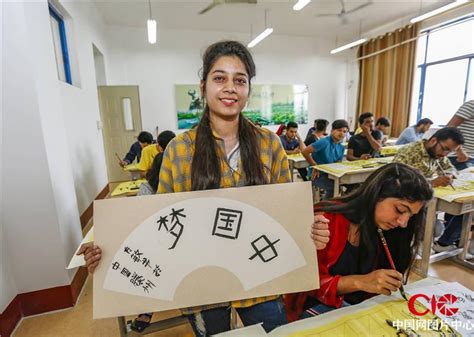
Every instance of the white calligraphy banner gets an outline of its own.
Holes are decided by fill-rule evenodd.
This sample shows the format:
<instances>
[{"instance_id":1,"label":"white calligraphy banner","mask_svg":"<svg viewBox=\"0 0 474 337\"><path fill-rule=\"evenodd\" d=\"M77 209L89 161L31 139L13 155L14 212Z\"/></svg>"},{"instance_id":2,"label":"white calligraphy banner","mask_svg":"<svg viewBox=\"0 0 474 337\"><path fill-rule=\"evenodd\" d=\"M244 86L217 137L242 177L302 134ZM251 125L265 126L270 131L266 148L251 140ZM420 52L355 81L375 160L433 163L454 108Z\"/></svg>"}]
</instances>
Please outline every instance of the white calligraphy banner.
<instances>
[{"instance_id":1,"label":"white calligraphy banner","mask_svg":"<svg viewBox=\"0 0 474 337\"><path fill-rule=\"evenodd\" d=\"M310 182L271 185L115 199L95 202L94 207L95 241L103 250L102 260L94 276L94 318L99 318L153 311L158 311L315 289L319 286L316 256L316 251L310 238L310 227L313 219L311 188Z\"/></svg>"}]
</instances>

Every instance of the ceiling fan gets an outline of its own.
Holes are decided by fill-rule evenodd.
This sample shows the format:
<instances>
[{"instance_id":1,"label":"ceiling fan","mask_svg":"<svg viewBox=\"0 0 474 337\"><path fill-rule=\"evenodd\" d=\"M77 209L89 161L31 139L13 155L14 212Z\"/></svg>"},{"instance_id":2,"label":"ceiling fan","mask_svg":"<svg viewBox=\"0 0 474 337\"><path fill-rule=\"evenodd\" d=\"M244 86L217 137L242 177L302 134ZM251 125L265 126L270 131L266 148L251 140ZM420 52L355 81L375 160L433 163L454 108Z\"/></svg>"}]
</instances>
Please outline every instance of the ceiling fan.
<instances>
[{"instance_id":1,"label":"ceiling fan","mask_svg":"<svg viewBox=\"0 0 474 337\"><path fill-rule=\"evenodd\" d=\"M212 3L198 13L201 14L201 15L209 11L215 7L219 5L226 4L256 4L257 2L257 0L213 0Z\"/></svg>"},{"instance_id":2,"label":"ceiling fan","mask_svg":"<svg viewBox=\"0 0 474 337\"><path fill-rule=\"evenodd\" d=\"M353 13L366 7L373 4L372 0L368 0L368 1L354 8L352 8L348 10L346 10L344 0L340 0L341 7L341 11L338 13L326 13L316 14L315 17L328 17L332 16L339 17L342 21L343 24L346 24L348 22L346 16L351 13Z\"/></svg>"}]
</instances>

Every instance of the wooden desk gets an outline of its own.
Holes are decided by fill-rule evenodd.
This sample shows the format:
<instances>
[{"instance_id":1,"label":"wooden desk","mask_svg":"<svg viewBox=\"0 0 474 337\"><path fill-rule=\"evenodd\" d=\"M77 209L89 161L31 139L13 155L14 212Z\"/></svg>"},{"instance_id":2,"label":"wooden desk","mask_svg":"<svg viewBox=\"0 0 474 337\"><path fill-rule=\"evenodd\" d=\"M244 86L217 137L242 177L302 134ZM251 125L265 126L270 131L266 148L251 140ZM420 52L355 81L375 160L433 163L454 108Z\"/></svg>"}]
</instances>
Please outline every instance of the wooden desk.
<instances>
[{"instance_id":1,"label":"wooden desk","mask_svg":"<svg viewBox=\"0 0 474 337\"><path fill-rule=\"evenodd\" d=\"M327 173L330 179L334 180L334 197L340 196L340 185L345 184L352 184L361 183L365 181L369 175L380 167L389 163L393 160L393 157L387 157L385 158L374 158L366 160L350 161L346 161L330 164L312 166L319 171Z\"/></svg>"},{"instance_id":2,"label":"wooden desk","mask_svg":"<svg viewBox=\"0 0 474 337\"><path fill-rule=\"evenodd\" d=\"M426 277L430 263L439 261L448 258L457 263L474 270L474 263L467 260L466 258L470 240L472 219L472 215L474 211L474 190L470 191L468 190L448 193L450 187L445 188L435 188L435 198L429 203L427 213L425 225L424 240L422 244L422 253L415 270L421 276ZM431 248L433 240L434 226L437 212L444 212L454 215L463 215L461 236L460 240L459 247L448 251L437 253L431 255ZM456 185L463 182L455 181Z\"/></svg>"},{"instance_id":3,"label":"wooden desk","mask_svg":"<svg viewBox=\"0 0 474 337\"><path fill-rule=\"evenodd\" d=\"M293 169L298 169L305 168L309 167L309 163L306 160L302 154L295 154L291 155L287 155L287 157L289 162L289 166L292 182L293 180Z\"/></svg>"}]
</instances>

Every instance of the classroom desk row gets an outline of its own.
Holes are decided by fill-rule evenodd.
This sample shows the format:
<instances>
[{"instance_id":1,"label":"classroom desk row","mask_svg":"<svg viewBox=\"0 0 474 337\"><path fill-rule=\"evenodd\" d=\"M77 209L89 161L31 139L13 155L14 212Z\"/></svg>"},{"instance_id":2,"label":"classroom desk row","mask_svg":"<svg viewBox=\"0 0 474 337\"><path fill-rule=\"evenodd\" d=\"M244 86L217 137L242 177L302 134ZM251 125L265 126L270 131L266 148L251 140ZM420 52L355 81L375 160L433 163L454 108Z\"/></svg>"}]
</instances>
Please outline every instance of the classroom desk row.
<instances>
[{"instance_id":1,"label":"classroom desk row","mask_svg":"<svg viewBox=\"0 0 474 337\"><path fill-rule=\"evenodd\" d=\"M473 240L471 230L472 218L474 211L474 169L469 168L461 172L463 172L454 183L455 191L450 186L444 187L439 187L434 189L434 198L429 204L427 210L424 233L424 237L420 259L415 269L421 276L426 277L428 272L429 264L448 258L454 262L470 269L474 271L474 262L467 259L470 240ZM459 248L454 248L448 251L431 254L431 247L433 242L435 221L438 212L444 212L453 215L462 215L462 230L459 244Z\"/></svg>"},{"instance_id":2,"label":"classroom desk row","mask_svg":"<svg viewBox=\"0 0 474 337\"><path fill-rule=\"evenodd\" d=\"M372 158L367 160L345 161L329 164L319 165L313 166L317 170L328 174L329 179L334 180L334 197L340 196L340 187L344 184L355 184L364 182L370 174L380 167L389 163L393 160L393 157L383 157L379 158Z\"/></svg>"},{"instance_id":3,"label":"classroom desk row","mask_svg":"<svg viewBox=\"0 0 474 337\"><path fill-rule=\"evenodd\" d=\"M294 154L292 155L287 155L289 163L290 173L295 169L307 168L311 165L307 162L302 154ZM384 157L390 157L394 156L398 153L399 149L405 145L393 145L391 146L386 146L381 149L380 154L383 158L373 158L373 160L380 161L389 160ZM323 170L326 168L331 171L331 165L336 165L336 171L341 171L341 169L337 169L337 165L342 163L334 163L336 164L318 165L314 167L319 170L319 167L323 167L322 172L330 173ZM365 162L360 165L366 165L369 164L364 161L355 161L352 163ZM362 182L366 180L358 181L360 178L356 178L357 182ZM348 184L352 182L341 182ZM358 167L358 164L354 165ZM374 167L378 167L376 164ZM292 180L293 182L293 175Z\"/></svg>"}]
</instances>

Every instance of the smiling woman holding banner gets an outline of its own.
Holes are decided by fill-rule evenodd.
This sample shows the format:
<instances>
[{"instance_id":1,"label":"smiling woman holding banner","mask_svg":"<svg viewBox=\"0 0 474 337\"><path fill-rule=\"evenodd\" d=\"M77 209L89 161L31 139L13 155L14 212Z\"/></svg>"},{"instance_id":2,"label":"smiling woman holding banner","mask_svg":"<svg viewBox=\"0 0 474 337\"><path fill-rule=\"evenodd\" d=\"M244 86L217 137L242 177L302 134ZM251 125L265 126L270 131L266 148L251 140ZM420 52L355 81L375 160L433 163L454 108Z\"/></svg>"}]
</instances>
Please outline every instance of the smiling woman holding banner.
<instances>
[{"instance_id":1,"label":"smiling woman holding banner","mask_svg":"<svg viewBox=\"0 0 474 337\"><path fill-rule=\"evenodd\" d=\"M399 289L405 297L402 284L406 280L414 259L416 251L421 239L424 220L424 212L427 201L431 200L433 193L430 185L418 171L404 164L393 163L382 167L372 173L358 189L347 195L328 201L323 201L315 206L315 210L324 214L316 216L315 221L329 224L330 239L326 247L318 252L318 261L320 284L320 289L312 291L286 295L285 302L289 319L294 320L318 315L340 307L358 303L377 294L389 295Z\"/></svg>"},{"instance_id":2,"label":"smiling woman holding banner","mask_svg":"<svg viewBox=\"0 0 474 337\"><path fill-rule=\"evenodd\" d=\"M201 84L201 91L205 104L203 116L196 127L179 135L169 143L164 154L159 181L158 193L170 193L290 182L290 173L285 153L277 136L269 130L255 127L242 113L250 95L251 81L256 72L251 54L241 43L233 41L222 41L209 46L204 53ZM244 325L263 323L264 330L269 331L287 322L285 310L280 296L264 297L183 309L189 320L196 336L206 336L230 330L230 308L236 308ZM328 238L327 223L313 224L313 239L317 247L323 247ZM96 246L85 249L85 257L89 271L93 272L101 258L101 250Z\"/></svg>"}]
</instances>

